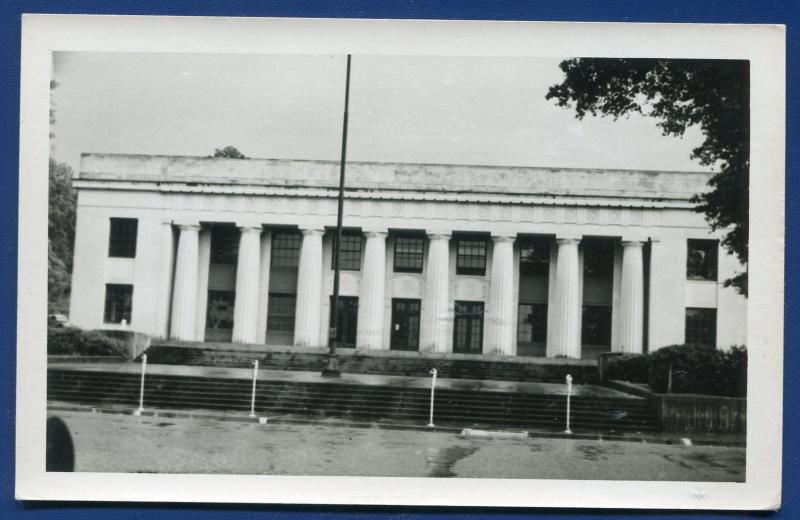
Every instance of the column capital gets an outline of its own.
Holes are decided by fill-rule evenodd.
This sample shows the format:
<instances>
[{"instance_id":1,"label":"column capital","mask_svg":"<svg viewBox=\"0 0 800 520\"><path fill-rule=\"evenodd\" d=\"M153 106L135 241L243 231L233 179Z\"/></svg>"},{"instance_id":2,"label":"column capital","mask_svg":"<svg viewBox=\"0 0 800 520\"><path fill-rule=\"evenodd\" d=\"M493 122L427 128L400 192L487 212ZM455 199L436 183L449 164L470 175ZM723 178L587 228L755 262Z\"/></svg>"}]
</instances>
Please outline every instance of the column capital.
<instances>
[{"instance_id":1,"label":"column capital","mask_svg":"<svg viewBox=\"0 0 800 520\"><path fill-rule=\"evenodd\" d=\"M645 243L645 241L641 240L631 240L623 239L621 243L623 247L633 247L642 248Z\"/></svg>"},{"instance_id":2,"label":"column capital","mask_svg":"<svg viewBox=\"0 0 800 520\"><path fill-rule=\"evenodd\" d=\"M388 230L364 230L363 233L366 237L371 238L385 238L388 234Z\"/></svg>"},{"instance_id":3,"label":"column capital","mask_svg":"<svg viewBox=\"0 0 800 520\"><path fill-rule=\"evenodd\" d=\"M581 240L581 237L575 236L557 236L555 240L557 244L561 245L574 244L579 244Z\"/></svg>"},{"instance_id":4,"label":"column capital","mask_svg":"<svg viewBox=\"0 0 800 520\"><path fill-rule=\"evenodd\" d=\"M492 238L493 242L498 243L512 243L517 239L516 235L492 235Z\"/></svg>"},{"instance_id":5,"label":"column capital","mask_svg":"<svg viewBox=\"0 0 800 520\"><path fill-rule=\"evenodd\" d=\"M178 226L181 231L199 231L201 227L199 223L177 223L176 225Z\"/></svg>"},{"instance_id":6,"label":"column capital","mask_svg":"<svg viewBox=\"0 0 800 520\"><path fill-rule=\"evenodd\" d=\"M300 228L301 233L304 235L321 235L325 233L325 230L322 228Z\"/></svg>"},{"instance_id":7,"label":"column capital","mask_svg":"<svg viewBox=\"0 0 800 520\"><path fill-rule=\"evenodd\" d=\"M260 234L263 230L263 225L247 224L237 224L237 228L238 227L242 234L247 233L253 233Z\"/></svg>"},{"instance_id":8,"label":"column capital","mask_svg":"<svg viewBox=\"0 0 800 520\"><path fill-rule=\"evenodd\" d=\"M451 233L445 231L437 230L431 230L425 232L430 240L449 240L451 237Z\"/></svg>"}]
</instances>

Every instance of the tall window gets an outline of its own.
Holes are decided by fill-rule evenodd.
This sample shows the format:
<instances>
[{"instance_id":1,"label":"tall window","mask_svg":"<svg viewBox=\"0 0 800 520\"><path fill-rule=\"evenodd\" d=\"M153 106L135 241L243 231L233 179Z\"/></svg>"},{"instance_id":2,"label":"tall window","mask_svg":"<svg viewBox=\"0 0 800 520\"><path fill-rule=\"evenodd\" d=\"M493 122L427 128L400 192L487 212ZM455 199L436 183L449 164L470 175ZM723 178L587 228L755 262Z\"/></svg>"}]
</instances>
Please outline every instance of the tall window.
<instances>
[{"instance_id":1,"label":"tall window","mask_svg":"<svg viewBox=\"0 0 800 520\"><path fill-rule=\"evenodd\" d=\"M356 271L360 270L362 243L362 236L360 232L342 232L342 241L340 253L339 266L341 270L347 270ZM336 235L333 236L333 247L331 259L331 269L335 268L335 260L337 241Z\"/></svg>"},{"instance_id":2,"label":"tall window","mask_svg":"<svg viewBox=\"0 0 800 520\"><path fill-rule=\"evenodd\" d=\"M423 272L423 257L424 239L421 237L407 237L399 236L395 238L394 253L394 272L419 273Z\"/></svg>"},{"instance_id":3,"label":"tall window","mask_svg":"<svg viewBox=\"0 0 800 520\"><path fill-rule=\"evenodd\" d=\"M520 273L522 276L545 277L549 275L550 251L549 243L542 241L535 242L523 242L520 247Z\"/></svg>"},{"instance_id":4,"label":"tall window","mask_svg":"<svg viewBox=\"0 0 800 520\"><path fill-rule=\"evenodd\" d=\"M138 220L134 218L110 218L109 248L108 257L131 258L135 258L136 250L137 238Z\"/></svg>"},{"instance_id":5,"label":"tall window","mask_svg":"<svg viewBox=\"0 0 800 520\"><path fill-rule=\"evenodd\" d=\"M485 275L487 250L487 244L486 240L477 239L467 240L462 239L457 241L457 252L456 275L476 275L481 276Z\"/></svg>"},{"instance_id":6,"label":"tall window","mask_svg":"<svg viewBox=\"0 0 800 520\"><path fill-rule=\"evenodd\" d=\"M215 264L236 265L237 261L239 244L239 230L233 225L222 224L220 225L215 225L211 227L211 240L210 263Z\"/></svg>"},{"instance_id":7,"label":"tall window","mask_svg":"<svg viewBox=\"0 0 800 520\"><path fill-rule=\"evenodd\" d=\"M716 345L716 309L710 308L686 308L686 316L685 343L699 345L707 346L714 349Z\"/></svg>"},{"instance_id":8,"label":"tall window","mask_svg":"<svg viewBox=\"0 0 800 520\"><path fill-rule=\"evenodd\" d=\"M614 243L609 240L598 240L586 239L583 244L584 258L584 278L606 279L608 280L613 279L614 259Z\"/></svg>"},{"instance_id":9,"label":"tall window","mask_svg":"<svg viewBox=\"0 0 800 520\"><path fill-rule=\"evenodd\" d=\"M298 232L284 231L275 231L272 236L271 267L298 267L301 236Z\"/></svg>"},{"instance_id":10,"label":"tall window","mask_svg":"<svg viewBox=\"0 0 800 520\"><path fill-rule=\"evenodd\" d=\"M546 343L547 333L547 304L520 303L518 309L518 322L517 339L518 343L531 343L542 344Z\"/></svg>"},{"instance_id":11,"label":"tall window","mask_svg":"<svg viewBox=\"0 0 800 520\"><path fill-rule=\"evenodd\" d=\"M709 240L689 239L687 245L687 279L692 280L698 280L717 281L717 258L718 244L716 240Z\"/></svg>"},{"instance_id":12,"label":"tall window","mask_svg":"<svg viewBox=\"0 0 800 520\"><path fill-rule=\"evenodd\" d=\"M127 324L131 324L133 286L129 284L106 284L105 290L104 323L121 323L124 319Z\"/></svg>"},{"instance_id":13,"label":"tall window","mask_svg":"<svg viewBox=\"0 0 800 520\"><path fill-rule=\"evenodd\" d=\"M456 301L455 304L453 352L460 353L475 353L480 354L482 349L484 306L483 302Z\"/></svg>"},{"instance_id":14,"label":"tall window","mask_svg":"<svg viewBox=\"0 0 800 520\"><path fill-rule=\"evenodd\" d=\"M295 318L296 294L289 294L269 293L268 308L267 331L271 332L294 333Z\"/></svg>"},{"instance_id":15,"label":"tall window","mask_svg":"<svg viewBox=\"0 0 800 520\"><path fill-rule=\"evenodd\" d=\"M608 306L583 305L581 342L583 345L600 346L608 347L611 343L611 318L612 308Z\"/></svg>"}]
</instances>

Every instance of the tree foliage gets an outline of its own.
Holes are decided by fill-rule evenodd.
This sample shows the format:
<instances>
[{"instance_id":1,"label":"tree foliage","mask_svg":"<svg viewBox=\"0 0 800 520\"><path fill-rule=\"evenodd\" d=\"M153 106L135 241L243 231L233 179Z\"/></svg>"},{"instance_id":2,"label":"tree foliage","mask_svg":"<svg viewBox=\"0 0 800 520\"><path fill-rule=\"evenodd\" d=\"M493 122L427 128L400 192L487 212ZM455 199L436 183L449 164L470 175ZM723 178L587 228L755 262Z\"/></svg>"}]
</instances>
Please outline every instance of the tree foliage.
<instances>
[{"instance_id":1,"label":"tree foliage","mask_svg":"<svg viewBox=\"0 0 800 520\"><path fill-rule=\"evenodd\" d=\"M71 285L71 278L75 229L76 207L76 197L72 184L73 170L68 166L50 159L49 164L49 204L48 227L48 307L50 312L59 312L66 313L68 306L68 297Z\"/></svg>"},{"instance_id":2,"label":"tree foliage","mask_svg":"<svg viewBox=\"0 0 800 520\"><path fill-rule=\"evenodd\" d=\"M248 158L235 147L233 146L227 146L221 149L215 149L214 154L210 157L219 158L247 159Z\"/></svg>"},{"instance_id":3,"label":"tree foliage","mask_svg":"<svg viewBox=\"0 0 800 520\"><path fill-rule=\"evenodd\" d=\"M574 107L578 120L589 114L617 118L636 113L655 118L664 135L682 136L689 127L699 125L705 139L702 144L693 150L691 156L705 166L714 166L716 171L709 181L710 190L693 198L697 211L702 212L712 228L727 230L721 244L745 266L745 270L725 282L725 286L734 286L743 294L747 294L749 151L749 62L728 60L686 60L595 58L577 58L561 61L560 68L565 74L564 82L550 87L546 99L555 99L560 107Z\"/></svg>"}]
</instances>

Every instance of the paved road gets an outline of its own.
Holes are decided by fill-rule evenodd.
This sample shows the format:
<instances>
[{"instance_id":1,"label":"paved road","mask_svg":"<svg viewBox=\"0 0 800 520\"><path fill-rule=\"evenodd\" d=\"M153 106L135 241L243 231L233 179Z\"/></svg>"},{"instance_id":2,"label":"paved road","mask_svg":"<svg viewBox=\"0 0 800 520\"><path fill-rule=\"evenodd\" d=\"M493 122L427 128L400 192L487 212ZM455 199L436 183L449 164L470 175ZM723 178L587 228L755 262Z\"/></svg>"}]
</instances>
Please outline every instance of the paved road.
<instances>
[{"instance_id":1,"label":"paved road","mask_svg":"<svg viewBox=\"0 0 800 520\"><path fill-rule=\"evenodd\" d=\"M685 446L630 442L510 437L465 437L448 433L425 431L404 431L320 425L263 424L193 418L163 418L67 411L54 413L65 421L71 432L76 454L76 471L304 475L409 476L634 480L744 481L745 448Z\"/></svg>"}]
</instances>

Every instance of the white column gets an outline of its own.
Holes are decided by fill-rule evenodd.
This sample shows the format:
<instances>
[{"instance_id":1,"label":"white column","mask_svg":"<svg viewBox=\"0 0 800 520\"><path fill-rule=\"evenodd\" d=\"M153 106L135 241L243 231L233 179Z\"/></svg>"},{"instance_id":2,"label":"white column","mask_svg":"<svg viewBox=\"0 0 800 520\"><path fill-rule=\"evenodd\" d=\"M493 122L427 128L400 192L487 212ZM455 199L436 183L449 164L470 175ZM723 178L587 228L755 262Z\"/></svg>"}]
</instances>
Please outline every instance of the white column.
<instances>
[{"instance_id":1,"label":"white column","mask_svg":"<svg viewBox=\"0 0 800 520\"><path fill-rule=\"evenodd\" d=\"M237 261L236 282L236 292L234 310L234 321L232 335L232 343L256 343L257 339L260 279L260 252L261 248L260 237L262 230L261 226L240 226L240 241Z\"/></svg>"},{"instance_id":2,"label":"white column","mask_svg":"<svg viewBox=\"0 0 800 520\"><path fill-rule=\"evenodd\" d=\"M269 284L271 260L272 230L266 230L261 234L260 273L258 322L256 343L263 344L266 340L266 335L269 293Z\"/></svg>"},{"instance_id":3,"label":"white column","mask_svg":"<svg viewBox=\"0 0 800 520\"><path fill-rule=\"evenodd\" d=\"M294 346L320 346L321 303L322 267L322 229L302 229L303 236L300 253L298 273L294 341Z\"/></svg>"},{"instance_id":4,"label":"white column","mask_svg":"<svg viewBox=\"0 0 800 520\"><path fill-rule=\"evenodd\" d=\"M578 250L579 238L558 238L556 241L558 245L556 271L555 295L554 318L554 330L548 332L547 357L564 356L570 358L581 358L580 336L581 318L581 296L580 292Z\"/></svg>"},{"instance_id":5,"label":"white column","mask_svg":"<svg viewBox=\"0 0 800 520\"><path fill-rule=\"evenodd\" d=\"M451 352L451 339L448 334L450 317L449 312L449 234L438 233L429 235L429 246L426 273L424 308L420 343L422 351L441 352Z\"/></svg>"},{"instance_id":6,"label":"white column","mask_svg":"<svg viewBox=\"0 0 800 520\"><path fill-rule=\"evenodd\" d=\"M385 292L386 239L387 233L382 231L365 231L366 238L364 261L362 273L359 300L357 326L357 348L374 349L383 349L383 343Z\"/></svg>"},{"instance_id":7,"label":"white column","mask_svg":"<svg viewBox=\"0 0 800 520\"><path fill-rule=\"evenodd\" d=\"M191 341L195 339L194 333L196 313L197 281L198 265L198 234L201 226L194 224L183 224L178 226L180 230L173 290L170 337L177 340Z\"/></svg>"},{"instance_id":8,"label":"white column","mask_svg":"<svg viewBox=\"0 0 800 520\"><path fill-rule=\"evenodd\" d=\"M170 304L172 293L172 281L174 266L174 239L172 225L172 221L168 220L162 222L161 233L161 242L160 246L161 250L160 275L159 283L160 291L160 297L158 315L159 322L158 327L159 335L164 338L169 338Z\"/></svg>"},{"instance_id":9,"label":"white column","mask_svg":"<svg viewBox=\"0 0 800 520\"><path fill-rule=\"evenodd\" d=\"M197 287L195 329L194 341L204 341L205 337L206 323L208 307L208 294L210 263L211 249L211 228L201 228L199 232L198 241L198 264Z\"/></svg>"},{"instance_id":10,"label":"white column","mask_svg":"<svg viewBox=\"0 0 800 520\"><path fill-rule=\"evenodd\" d=\"M505 355L512 355L516 354L514 311L514 272L513 249L514 236L494 236L494 240L490 278L490 287L486 344L484 351L488 353L493 353Z\"/></svg>"},{"instance_id":11,"label":"white column","mask_svg":"<svg viewBox=\"0 0 800 520\"><path fill-rule=\"evenodd\" d=\"M643 241L623 241L622 271L621 278L620 301L620 336L618 344L621 352L638 354L643 352L644 281L643 258Z\"/></svg>"}]
</instances>

